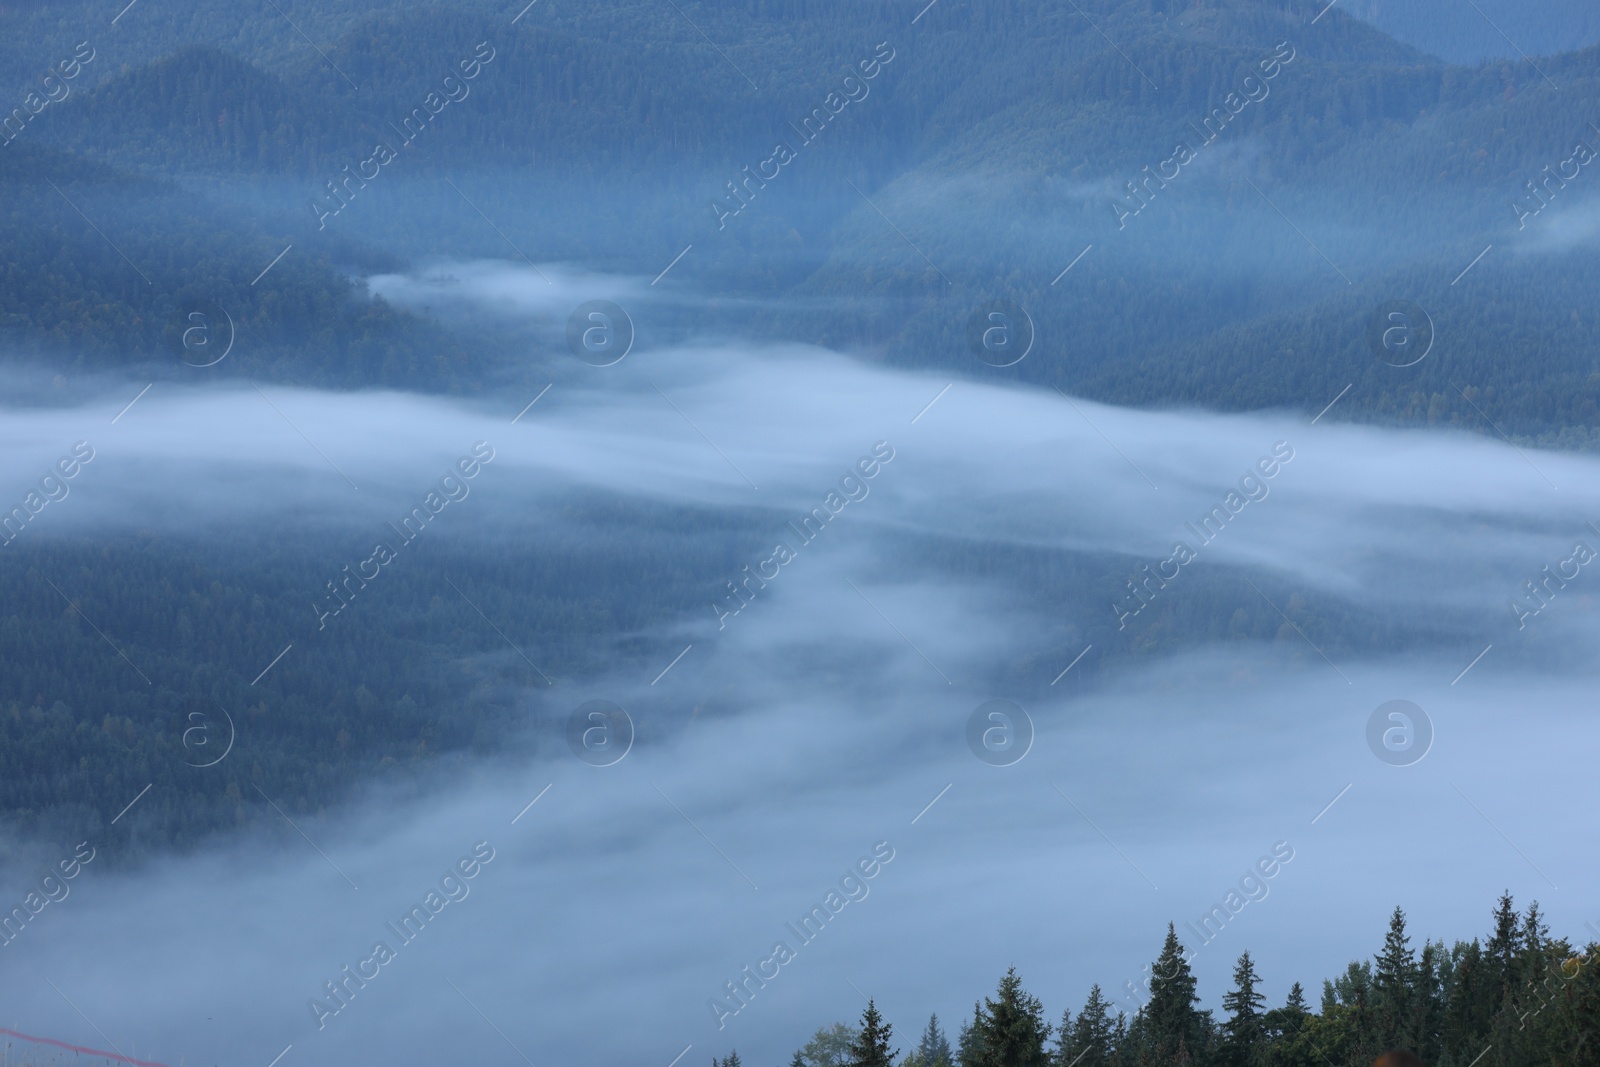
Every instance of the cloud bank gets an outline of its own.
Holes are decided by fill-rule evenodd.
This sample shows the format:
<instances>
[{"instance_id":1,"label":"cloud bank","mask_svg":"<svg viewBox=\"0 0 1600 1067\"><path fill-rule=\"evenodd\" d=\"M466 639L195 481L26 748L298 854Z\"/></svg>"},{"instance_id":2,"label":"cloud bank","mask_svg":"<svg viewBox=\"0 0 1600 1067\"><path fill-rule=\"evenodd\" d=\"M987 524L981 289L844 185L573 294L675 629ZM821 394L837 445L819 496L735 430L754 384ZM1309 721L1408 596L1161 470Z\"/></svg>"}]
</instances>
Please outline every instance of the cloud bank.
<instances>
[{"instance_id":1,"label":"cloud bank","mask_svg":"<svg viewBox=\"0 0 1600 1067\"><path fill-rule=\"evenodd\" d=\"M1012 962L1055 1014L1100 981L1129 1010L1167 922L1198 923L1263 854L1285 846L1294 857L1194 958L1213 1007L1237 952L1252 949L1273 997L1334 971L1403 903L1420 935L1478 932L1499 890L1541 899L1556 930L1581 935L1598 861L1572 843L1573 815L1600 800L1585 776L1550 775L1564 754L1593 747L1591 644L1589 573L1542 585L1580 540L1600 545L1600 461L1449 434L1376 430L1279 414L1127 411L1008 384L883 370L816 347L703 344L640 349L612 368L568 367L547 393L458 400L403 394L159 385L124 414L121 392L72 408L14 408L0 424L0 500L20 500L77 440L96 455L19 538L118 537L134 531L242 545L289 530L373 530L410 512L479 441L494 450L436 530L455 545L526 554L585 532L579 500L682 509L739 530L738 557L757 566L809 516L822 530L720 626L714 585L653 637L685 652L670 664L621 663L551 689L568 707L603 698L629 711L638 739L621 761L599 768L566 752L566 721L533 720L492 760L449 759L422 795L367 793L277 842L227 841L129 873L91 865L0 954L0 990L19 1028L166 1062L349 1062L670 1062L681 1053L782 1063L818 1024L856 1017L869 993L908 1040L933 1010L952 1025ZM1241 611L1283 615L1276 641L1216 641L1140 615L1119 631L1114 598L1134 596L1158 608L1214 597L1232 581ZM1395 635L1328 656L1298 628L1289 594L1385 619ZM1021 703L1033 726L1025 757L1005 767L981 760L968 743L973 710L996 697ZM1425 758L1399 767L1367 744L1373 709L1398 697L1422 707L1433 732ZM1078 601L1040 599L1044 569L1077 562L1092 572ZM1527 581L1548 594L1525 628L1508 606ZM1195 557L1157 585L1146 580L1181 540ZM20 902L38 872L16 870L0 889ZM894 453L869 479L856 463L882 443Z\"/></svg>"}]
</instances>

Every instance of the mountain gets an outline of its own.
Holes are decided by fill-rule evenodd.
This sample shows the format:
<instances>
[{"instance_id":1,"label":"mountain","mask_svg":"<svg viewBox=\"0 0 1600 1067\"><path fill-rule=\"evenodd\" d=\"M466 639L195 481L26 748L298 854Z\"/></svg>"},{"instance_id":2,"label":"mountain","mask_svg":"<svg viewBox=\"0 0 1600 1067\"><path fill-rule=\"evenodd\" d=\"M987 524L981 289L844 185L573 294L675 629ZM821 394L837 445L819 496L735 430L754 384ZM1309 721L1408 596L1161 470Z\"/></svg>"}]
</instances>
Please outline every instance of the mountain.
<instances>
[{"instance_id":1,"label":"mountain","mask_svg":"<svg viewBox=\"0 0 1600 1067\"><path fill-rule=\"evenodd\" d=\"M181 8L139 3L108 29L103 13L77 2L6 9L7 26L65 56L87 34L97 52L80 81L0 144L0 338L8 361L63 377L136 369L146 381L188 372L175 348L196 305L226 308L240 343L215 376L325 387L487 394L511 380L530 397L573 364L549 323L444 320L373 297L366 279L446 257L560 262L659 282L639 326L646 342L719 334L821 343L869 360L983 381L1024 383L1127 406L1297 410L1337 420L1444 426L1573 448L1595 448L1600 382L1592 294L1600 280L1600 214L1589 157L1600 139L1600 48L1472 67L1444 62L1415 34L1386 36L1378 9L1295 0L940 0L935 4L798 0L533 6L517 16L497 5L224 4L208 0ZM466 750L507 716L493 673L461 670L465 614L433 604L428 582L454 557L408 579L396 629L377 622L273 683L292 715L260 728L262 778L315 809L382 761ZM59 620L60 606L34 584L16 585L5 703L14 730L45 729L51 741L28 751L102 808L141 785L172 725L158 707L48 649L94 640ZM248 562L163 541L159 564L130 549L107 568L129 603L148 597L172 640L134 650L164 663L164 707L254 707L242 648L173 607L199 599L281 638L306 617L303 572L270 552ZM532 548L483 582L504 599L490 610L549 642L571 629L614 638L670 616L726 568L736 530L666 566L617 533L602 564L580 550L562 557L563 592L551 595ZM972 345L974 317L1001 300L1026 312L1036 338L1025 360L995 368ZM1380 342L1394 305L1426 319L1427 356L1407 365ZM165 831L175 841L230 824L239 806L217 788ZM1195 641L1231 632L1234 602L1207 589L1178 628ZM1365 641L1377 624L1355 607L1315 602L1336 640ZM28 566L59 575L90 564L91 544L28 549ZM43 810L44 785L18 780L0 808L69 821L83 812ZM1061 563L1068 591L1087 597L1120 560ZM40 84L44 64L0 44L0 84ZM628 601L646 573L680 582L644 606ZM142 753L108 781L109 754L119 744ZM684 511L661 521L699 530L704 518ZM576 675L588 661L566 648L557 662ZM481 693L465 715L445 691ZM256 606L243 589L280 589Z\"/></svg>"},{"instance_id":2,"label":"mountain","mask_svg":"<svg viewBox=\"0 0 1600 1067\"><path fill-rule=\"evenodd\" d=\"M1517 0L1474 0L1470 13L1452 0L1345 0L1341 5L1349 14L1369 22L1387 34L1449 61L1463 63L1543 56L1585 48L1600 42L1600 11L1584 0L1541 0L1536 4Z\"/></svg>"},{"instance_id":3,"label":"mountain","mask_svg":"<svg viewBox=\"0 0 1600 1067\"><path fill-rule=\"evenodd\" d=\"M221 210L204 197L168 179L137 176L74 154L17 142L0 152L0 218L0 340L15 355L44 360L57 374L158 363L164 376L186 369L178 359L188 311L202 303L225 307L240 340L231 359L218 365L215 374L319 382L332 385L445 383L457 377L463 357L461 345L430 323L390 308L350 280L346 268L385 269L395 260L348 242L265 269L284 246L253 222Z\"/></svg>"},{"instance_id":4,"label":"mountain","mask_svg":"<svg viewBox=\"0 0 1600 1067\"><path fill-rule=\"evenodd\" d=\"M324 9L319 47L289 54L250 27L252 15L203 4L187 16L188 32L212 39L88 84L28 126L25 139L181 186L216 214L279 235L228 272L240 277L290 243L331 265L378 255L527 255L652 275L692 242L673 283L747 295L817 297L828 312L792 312L740 326L882 354L895 362L989 375L964 342L973 307L1002 297L1028 310L1038 334L1037 353L1005 374L1123 403L1319 407L1356 382L1341 417L1486 425L1542 440L1587 440L1599 366L1579 296L1596 275L1585 168L1570 161L1600 108L1597 49L1482 67L1451 66L1345 13L1303 0L1102 0L1076 10L1035 0L943 1L918 17L907 5L808 0L749 0L725 5L608 4L605 14L533 8L516 24L494 6ZM1372 354L1367 321L1388 300L1411 300L1435 317L1438 355L1399 373ZM352 364L346 351L320 381L436 382L417 356ZM76 334L54 313L13 318L13 340L27 347ZM865 62L875 71L847 92L844 68ZM171 12L129 31L146 42ZM134 345L156 354L155 334L134 330ZM780 141L794 161L771 162Z\"/></svg>"}]
</instances>

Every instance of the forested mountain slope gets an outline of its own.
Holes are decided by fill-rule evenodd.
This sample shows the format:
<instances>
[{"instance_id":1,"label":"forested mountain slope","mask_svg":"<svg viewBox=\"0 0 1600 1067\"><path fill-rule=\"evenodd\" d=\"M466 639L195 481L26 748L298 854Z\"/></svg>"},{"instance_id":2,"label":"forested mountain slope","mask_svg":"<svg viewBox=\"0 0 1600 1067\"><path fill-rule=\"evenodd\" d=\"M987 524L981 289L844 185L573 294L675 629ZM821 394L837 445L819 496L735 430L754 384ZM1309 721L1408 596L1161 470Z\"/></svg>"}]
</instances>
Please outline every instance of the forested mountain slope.
<instances>
[{"instance_id":1,"label":"forested mountain slope","mask_svg":"<svg viewBox=\"0 0 1600 1067\"><path fill-rule=\"evenodd\" d=\"M139 3L121 13L74 1L0 8L0 116L22 114L0 139L0 358L63 381L122 371L146 381L187 371L174 348L193 305L226 307L240 343L212 375L309 386L480 393L509 379L541 386L573 365L557 331L440 321L427 307L397 308L367 292L365 278L447 258L491 257L655 278L680 331L824 343L860 357L982 381L1032 384L1123 405L1317 411L1343 396L1328 418L1444 426L1589 449L1600 413L1600 348L1594 335L1600 224L1592 157L1600 139L1600 49L1462 67L1310 0L941 0L937 4L808 0L564 5L301 3ZM222 610L271 629L305 613L303 590L271 553L240 561L162 540L160 567L133 550L73 541L12 549L0 723L45 771L6 779L5 809L31 823L90 817L49 803L65 782L103 811L149 776L157 740L171 748L173 707L253 707L245 651L199 620ZM259 777L311 811L336 796L349 768L466 748L504 708L444 696L445 681L487 694L493 681L455 673L470 646L455 609L435 605L420 573L393 630L375 624L337 653L352 665L332 692L289 670L273 682L293 716L261 725ZM120 627L137 628L145 597L171 628L161 702L109 674L82 675L62 650L90 640L29 573L69 574L94 562L123 594ZM701 602L682 588L627 613L618 587L540 594L531 549L505 611L544 641L568 627L610 638ZM995 299L1021 306L1037 331L1029 357L1004 369L979 361L968 338L974 310ZM1376 311L1395 299L1422 306L1437 334L1427 359L1403 368L1382 360L1368 333ZM1275 633L1273 616L1236 618L1234 602L1208 593L1182 608L1173 643ZM213 777L210 794L161 832L178 842L231 823L242 809ZM1328 599L1300 606L1327 624L1326 647L1368 639L1375 623ZM83 41L94 51L63 97L35 109L27 97ZM1123 560L1064 563L1053 592L1096 591ZM694 579L712 582L721 548L684 554ZM636 307L642 339L660 338L668 312ZM294 587L247 613L247 586ZM395 713L355 730L371 699ZM584 654L563 648L558 663L581 674ZM950 548L959 569L985 565Z\"/></svg>"},{"instance_id":2,"label":"forested mountain slope","mask_svg":"<svg viewBox=\"0 0 1600 1067\"><path fill-rule=\"evenodd\" d=\"M265 231L232 273L252 275L283 247L358 271L382 248L406 257L438 252L575 260L651 276L692 242L675 284L730 292L817 295L855 309L753 324L781 335L886 353L899 362L981 372L961 339L972 307L999 296L1026 307L1038 328L1038 354L1006 373L1125 403L1318 407L1346 384L1366 378L1341 416L1436 421L1467 385L1489 397L1486 413L1515 432L1547 438L1583 423L1594 404L1595 350L1574 299L1595 276L1584 166L1570 163L1543 216L1526 184L1565 164L1600 112L1600 52L1590 51L1477 67L1450 67L1343 13L1296 0L1188 4L1103 0L1079 12L1040 0L944 1L913 22L910 4L758 0L694 7L614 2L600 12L533 8L520 20L488 3L381 11L333 4L289 12L321 49L279 40L279 14L203 5L184 15L133 8L104 41L75 92L31 121L8 152L32 141L184 185L184 201ZM1367 358L1364 321L1379 303L1401 297L1427 306L1451 355L1399 375ZM355 356L340 350L317 381L438 383L427 358ZM49 306L29 311L13 340L32 348L109 328L97 301L80 327ZM855 62L876 68L822 133L797 133ZM765 182L745 176L789 141L796 157ZM140 212L180 243L190 210ZM150 331L134 330L120 358L161 358ZM70 38L71 7L21 15ZM63 253L101 259L108 249L84 229ZM331 217L330 182L361 197ZM1450 283L1490 243L1497 249L1459 288ZM174 32L194 43L136 62ZM1545 379L1531 391L1513 379L1535 361ZM156 303L176 308L175 279L160 278ZM1066 281L1058 273L1089 245L1096 249ZM13 243L12 264L33 260L32 244ZM388 146L395 161L376 165L373 145ZM464 62L474 77L444 82Z\"/></svg>"}]
</instances>

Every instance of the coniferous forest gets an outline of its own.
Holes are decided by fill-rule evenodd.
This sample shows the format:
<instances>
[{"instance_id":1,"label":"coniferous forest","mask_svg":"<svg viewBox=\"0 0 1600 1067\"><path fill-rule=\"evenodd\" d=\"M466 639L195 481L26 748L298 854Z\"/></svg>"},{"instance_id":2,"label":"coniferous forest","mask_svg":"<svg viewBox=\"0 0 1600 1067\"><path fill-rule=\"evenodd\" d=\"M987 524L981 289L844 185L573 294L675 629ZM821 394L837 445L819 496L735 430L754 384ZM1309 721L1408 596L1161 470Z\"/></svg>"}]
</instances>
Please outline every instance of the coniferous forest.
<instances>
[{"instance_id":1,"label":"coniferous forest","mask_svg":"<svg viewBox=\"0 0 1600 1067\"><path fill-rule=\"evenodd\" d=\"M1592 847L1600 633L1600 0L0 0L0 1067L64 1057L136 1067L590 1067L1504 1067L1600 1067L1600 854ZM1183 912L1229 880L1198 929Z\"/></svg>"},{"instance_id":2,"label":"coniferous forest","mask_svg":"<svg viewBox=\"0 0 1600 1067\"><path fill-rule=\"evenodd\" d=\"M870 1001L857 1023L824 1025L794 1053L788 1067L1312 1067L1366 1067L1387 1052L1401 1051L1437 1067L1589 1067L1600 1062L1600 941L1580 946L1550 933L1535 902L1520 914L1507 893L1494 906L1488 933L1448 945L1442 940L1412 940L1403 910L1396 906L1378 953L1352 961L1343 973L1323 980L1319 992L1293 980L1282 1003L1274 1006L1260 990L1265 980L1248 950L1239 955L1219 1012L1203 1009L1184 945L1171 925L1157 957L1123 995L1092 984L1081 1007L1063 1009L1058 1018L1027 990L1013 966L954 1028L934 1015L919 1029L900 1030ZM736 1048L711 1067L743 1067Z\"/></svg>"}]
</instances>

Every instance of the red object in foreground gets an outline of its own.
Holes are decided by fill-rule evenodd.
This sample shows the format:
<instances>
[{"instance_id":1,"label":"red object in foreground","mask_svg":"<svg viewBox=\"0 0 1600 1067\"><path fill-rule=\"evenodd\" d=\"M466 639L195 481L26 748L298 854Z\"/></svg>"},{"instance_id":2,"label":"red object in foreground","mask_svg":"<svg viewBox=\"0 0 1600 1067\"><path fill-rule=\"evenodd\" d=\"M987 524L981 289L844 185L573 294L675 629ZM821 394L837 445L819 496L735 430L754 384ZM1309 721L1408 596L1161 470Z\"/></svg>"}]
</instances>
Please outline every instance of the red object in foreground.
<instances>
[{"instance_id":1,"label":"red object in foreground","mask_svg":"<svg viewBox=\"0 0 1600 1067\"><path fill-rule=\"evenodd\" d=\"M122 1063L131 1064L137 1067L170 1067L158 1062L135 1059L118 1054L70 1044L50 1038L32 1036L2 1027L0 1027L0 1034L8 1035L31 1042L49 1045Z\"/></svg>"}]
</instances>

